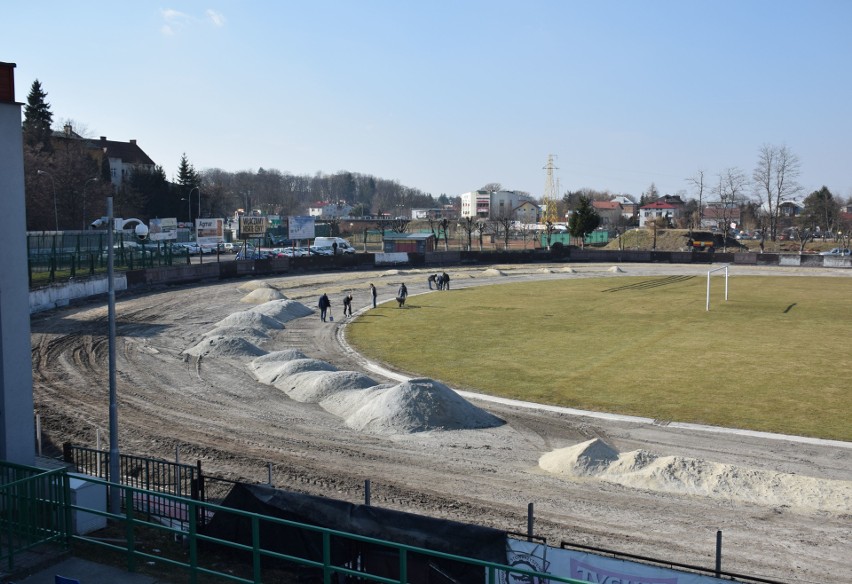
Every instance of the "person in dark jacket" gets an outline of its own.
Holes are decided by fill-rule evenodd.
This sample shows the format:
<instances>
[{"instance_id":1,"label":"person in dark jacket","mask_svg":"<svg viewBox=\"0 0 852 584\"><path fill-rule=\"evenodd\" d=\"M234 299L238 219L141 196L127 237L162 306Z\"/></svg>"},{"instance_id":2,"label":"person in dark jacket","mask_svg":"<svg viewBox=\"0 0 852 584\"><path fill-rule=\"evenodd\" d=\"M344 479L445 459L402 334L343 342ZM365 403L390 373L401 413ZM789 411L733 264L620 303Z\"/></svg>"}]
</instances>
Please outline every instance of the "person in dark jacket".
<instances>
[{"instance_id":1,"label":"person in dark jacket","mask_svg":"<svg viewBox=\"0 0 852 584\"><path fill-rule=\"evenodd\" d=\"M402 308L404 306L407 295L407 288L404 283L401 283L400 287L399 287L396 299L399 304L399 308Z\"/></svg>"},{"instance_id":2,"label":"person in dark jacket","mask_svg":"<svg viewBox=\"0 0 852 584\"><path fill-rule=\"evenodd\" d=\"M326 322L327 313L331 305L330 300L325 292L319 297L318 306L320 310L320 314L322 322Z\"/></svg>"},{"instance_id":3,"label":"person in dark jacket","mask_svg":"<svg viewBox=\"0 0 852 584\"><path fill-rule=\"evenodd\" d=\"M372 307L376 309L377 303L377 290L374 284L370 282L370 290L372 301Z\"/></svg>"},{"instance_id":4,"label":"person in dark jacket","mask_svg":"<svg viewBox=\"0 0 852 584\"><path fill-rule=\"evenodd\" d=\"M433 283L435 283L436 282L437 274L430 274L427 279L427 283L430 291L431 290L433 289Z\"/></svg>"},{"instance_id":5,"label":"person in dark jacket","mask_svg":"<svg viewBox=\"0 0 852 584\"><path fill-rule=\"evenodd\" d=\"M350 293L344 297L343 302L343 315L347 317L347 315L351 317L352 313L352 305L353 295Z\"/></svg>"},{"instance_id":6,"label":"person in dark jacket","mask_svg":"<svg viewBox=\"0 0 852 584\"><path fill-rule=\"evenodd\" d=\"M450 279L449 275L445 272L444 271L441 275L442 277L442 281L443 289L448 290L450 289Z\"/></svg>"}]
</instances>

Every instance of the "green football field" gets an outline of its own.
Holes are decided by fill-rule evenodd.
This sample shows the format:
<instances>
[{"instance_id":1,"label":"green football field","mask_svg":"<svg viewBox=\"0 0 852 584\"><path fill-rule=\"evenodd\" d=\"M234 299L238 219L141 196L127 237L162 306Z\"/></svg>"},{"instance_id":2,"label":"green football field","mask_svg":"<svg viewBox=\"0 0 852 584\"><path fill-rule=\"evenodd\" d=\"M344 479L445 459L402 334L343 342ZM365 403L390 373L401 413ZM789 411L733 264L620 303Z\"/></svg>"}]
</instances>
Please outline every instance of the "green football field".
<instances>
[{"instance_id":1,"label":"green football field","mask_svg":"<svg viewBox=\"0 0 852 584\"><path fill-rule=\"evenodd\" d=\"M663 276L659 277L617 277L499 284L410 296L404 310L389 302L365 313L348 326L348 341L363 353L398 370L439 380L452 387L541 403L654 418L850 441L852 437L852 398L849 338L852 330L852 280L847 278L731 276L728 301L724 302L724 279L712 278L711 310L706 312L706 276Z\"/></svg>"}]
</instances>

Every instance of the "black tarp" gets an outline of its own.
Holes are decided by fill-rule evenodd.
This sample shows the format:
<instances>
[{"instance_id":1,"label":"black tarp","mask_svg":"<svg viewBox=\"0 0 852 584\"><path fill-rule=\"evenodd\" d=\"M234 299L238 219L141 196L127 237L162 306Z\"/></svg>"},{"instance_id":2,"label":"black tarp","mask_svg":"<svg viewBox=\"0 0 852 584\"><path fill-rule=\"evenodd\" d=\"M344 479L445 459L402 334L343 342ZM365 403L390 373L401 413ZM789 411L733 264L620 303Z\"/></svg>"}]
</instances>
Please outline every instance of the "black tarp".
<instances>
[{"instance_id":1,"label":"black tarp","mask_svg":"<svg viewBox=\"0 0 852 584\"><path fill-rule=\"evenodd\" d=\"M368 537L501 564L506 563L506 533L499 530L413 514L280 490L268 486L236 484L223 502L222 506ZM399 559L396 549L359 542L346 538L333 536L331 540L331 563L358 569L374 575L398 578ZM322 561L322 540L319 533L304 528L260 522L260 543L262 549L318 561ZM410 583L439 584L458 582L471 583L484 581L485 569L444 559L408 553L408 574ZM250 519L225 512L217 512L203 531L205 535L246 545L252 545Z\"/></svg>"}]
</instances>

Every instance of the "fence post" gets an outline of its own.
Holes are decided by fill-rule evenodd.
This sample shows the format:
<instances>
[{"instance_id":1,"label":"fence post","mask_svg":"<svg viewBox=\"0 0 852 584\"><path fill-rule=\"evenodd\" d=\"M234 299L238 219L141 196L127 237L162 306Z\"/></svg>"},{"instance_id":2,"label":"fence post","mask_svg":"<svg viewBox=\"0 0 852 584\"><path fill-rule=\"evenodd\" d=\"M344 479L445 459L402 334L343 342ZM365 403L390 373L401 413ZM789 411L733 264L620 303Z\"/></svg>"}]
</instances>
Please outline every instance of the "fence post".
<instances>
[{"instance_id":1,"label":"fence post","mask_svg":"<svg viewBox=\"0 0 852 584\"><path fill-rule=\"evenodd\" d=\"M722 531L717 529L716 538L716 563L715 570L717 579L721 577L721 557L722 535Z\"/></svg>"},{"instance_id":2,"label":"fence post","mask_svg":"<svg viewBox=\"0 0 852 584\"><path fill-rule=\"evenodd\" d=\"M532 541L533 535L534 513L534 503L530 502L528 505L528 509L527 528L528 541Z\"/></svg>"}]
</instances>

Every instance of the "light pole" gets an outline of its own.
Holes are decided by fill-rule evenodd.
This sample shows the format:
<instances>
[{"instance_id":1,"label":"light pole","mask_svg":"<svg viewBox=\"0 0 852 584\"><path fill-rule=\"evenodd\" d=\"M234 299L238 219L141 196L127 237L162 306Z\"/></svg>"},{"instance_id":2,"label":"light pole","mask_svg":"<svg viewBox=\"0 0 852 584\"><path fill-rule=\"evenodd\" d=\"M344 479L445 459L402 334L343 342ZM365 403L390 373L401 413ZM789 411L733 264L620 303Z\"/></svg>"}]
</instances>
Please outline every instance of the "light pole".
<instances>
[{"instance_id":1,"label":"light pole","mask_svg":"<svg viewBox=\"0 0 852 584\"><path fill-rule=\"evenodd\" d=\"M52 175L46 171L38 169L37 172L38 175L46 175L51 179L53 191L54 214L55 218L55 231L59 232L58 225L58 218L57 201L56 194L55 183L54 179Z\"/></svg>"},{"instance_id":2,"label":"light pole","mask_svg":"<svg viewBox=\"0 0 852 584\"><path fill-rule=\"evenodd\" d=\"M93 177L86 180L83 187L82 191L83 205L83 230L85 231L87 228L86 205L87 203L86 191L86 187L89 182L99 182L99 177Z\"/></svg>"},{"instance_id":3,"label":"light pole","mask_svg":"<svg viewBox=\"0 0 852 584\"><path fill-rule=\"evenodd\" d=\"M190 199L191 198L187 197L186 198L182 198L179 200L183 201L187 201L188 203L188 217L187 222L191 222L191 204Z\"/></svg>"}]
</instances>

